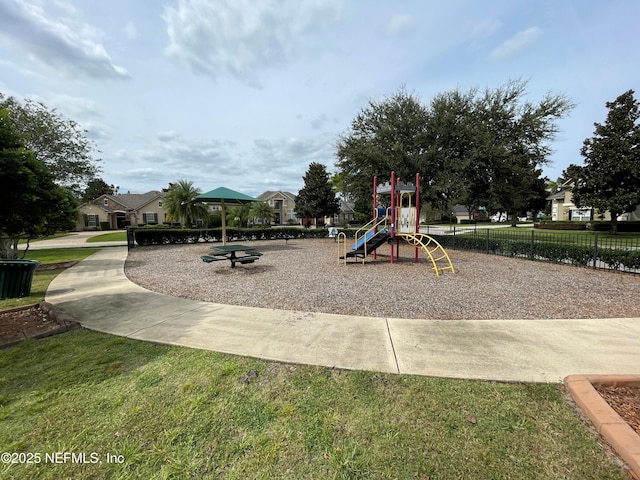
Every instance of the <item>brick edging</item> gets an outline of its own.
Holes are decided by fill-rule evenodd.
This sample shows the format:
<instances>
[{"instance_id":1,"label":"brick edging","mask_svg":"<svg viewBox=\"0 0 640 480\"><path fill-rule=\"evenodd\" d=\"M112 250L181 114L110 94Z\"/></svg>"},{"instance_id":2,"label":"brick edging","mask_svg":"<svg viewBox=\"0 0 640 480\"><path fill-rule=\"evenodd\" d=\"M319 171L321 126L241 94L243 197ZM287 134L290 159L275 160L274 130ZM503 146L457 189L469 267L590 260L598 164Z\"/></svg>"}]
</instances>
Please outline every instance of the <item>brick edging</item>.
<instances>
[{"instance_id":1,"label":"brick edging","mask_svg":"<svg viewBox=\"0 0 640 480\"><path fill-rule=\"evenodd\" d=\"M40 327L33 328L20 334L0 339L0 348L7 348L17 344L28 338L43 338L65 332L80 327L80 324L71 317L63 312L57 307L44 301L37 304L40 309L47 314L50 319L54 321L57 325L44 325ZM6 312L25 310L35 305L30 305L7 310Z\"/></svg>"},{"instance_id":2,"label":"brick edging","mask_svg":"<svg viewBox=\"0 0 640 480\"><path fill-rule=\"evenodd\" d=\"M635 474L640 476L640 437L621 416L616 413L596 390L593 385L632 386L640 386L640 375L570 375L564 379L564 383L576 403L589 418L607 443L612 446L618 454Z\"/></svg>"}]
</instances>

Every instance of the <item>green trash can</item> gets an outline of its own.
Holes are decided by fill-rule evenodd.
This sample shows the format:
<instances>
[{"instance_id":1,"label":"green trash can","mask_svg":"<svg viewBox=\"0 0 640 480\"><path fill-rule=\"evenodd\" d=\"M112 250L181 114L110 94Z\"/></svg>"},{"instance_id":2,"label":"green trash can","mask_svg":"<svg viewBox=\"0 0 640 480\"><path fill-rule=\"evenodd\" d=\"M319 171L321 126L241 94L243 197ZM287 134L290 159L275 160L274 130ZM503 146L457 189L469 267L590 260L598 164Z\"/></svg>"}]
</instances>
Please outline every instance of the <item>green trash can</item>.
<instances>
[{"instance_id":1,"label":"green trash can","mask_svg":"<svg viewBox=\"0 0 640 480\"><path fill-rule=\"evenodd\" d=\"M0 300L11 298L25 297L30 295L31 287L34 273L40 262L36 260L0 260Z\"/></svg>"}]
</instances>

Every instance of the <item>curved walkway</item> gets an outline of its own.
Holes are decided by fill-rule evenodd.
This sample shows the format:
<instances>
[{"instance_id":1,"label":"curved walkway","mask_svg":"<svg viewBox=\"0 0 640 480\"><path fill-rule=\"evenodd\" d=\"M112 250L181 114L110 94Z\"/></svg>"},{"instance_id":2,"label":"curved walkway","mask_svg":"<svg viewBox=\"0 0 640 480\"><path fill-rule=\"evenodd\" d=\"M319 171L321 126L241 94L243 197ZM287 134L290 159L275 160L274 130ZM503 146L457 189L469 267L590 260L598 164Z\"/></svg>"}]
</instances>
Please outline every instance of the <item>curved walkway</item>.
<instances>
[{"instance_id":1,"label":"curved walkway","mask_svg":"<svg viewBox=\"0 0 640 480\"><path fill-rule=\"evenodd\" d=\"M455 378L534 382L560 382L569 374L640 374L640 319L540 320L469 320L455 321L361 317L223 305L167 296L149 291L129 281L124 273L127 247L112 247L102 249L56 277L47 291L46 299L89 329L136 339L165 343L280 361L343 368Z\"/></svg>"}]
</instances>

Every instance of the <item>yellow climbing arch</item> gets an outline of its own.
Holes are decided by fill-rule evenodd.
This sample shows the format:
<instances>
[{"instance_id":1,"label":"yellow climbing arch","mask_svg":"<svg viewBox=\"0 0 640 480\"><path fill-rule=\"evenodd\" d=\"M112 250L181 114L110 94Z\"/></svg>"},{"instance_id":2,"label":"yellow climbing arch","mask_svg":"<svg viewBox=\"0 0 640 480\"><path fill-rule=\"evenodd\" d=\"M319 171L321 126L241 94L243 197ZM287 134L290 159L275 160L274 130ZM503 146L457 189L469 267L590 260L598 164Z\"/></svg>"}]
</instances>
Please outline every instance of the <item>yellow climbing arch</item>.
<instances>
[{"instance_id":1,"label":"yellow climbing arch","mask_svg":"<svg viewBox=\"0 0 640 480\"><path fill-rule=\"evenodd\" d=\"M396 233L397 237L402 238L409 243L416 247L420 247L426 254L433 266L433 269L437 277L442 272L446 270L451 270L452 274L456 272L447 253L437 241L428 235L421 233Z\"/></svg>"}]
</instances>

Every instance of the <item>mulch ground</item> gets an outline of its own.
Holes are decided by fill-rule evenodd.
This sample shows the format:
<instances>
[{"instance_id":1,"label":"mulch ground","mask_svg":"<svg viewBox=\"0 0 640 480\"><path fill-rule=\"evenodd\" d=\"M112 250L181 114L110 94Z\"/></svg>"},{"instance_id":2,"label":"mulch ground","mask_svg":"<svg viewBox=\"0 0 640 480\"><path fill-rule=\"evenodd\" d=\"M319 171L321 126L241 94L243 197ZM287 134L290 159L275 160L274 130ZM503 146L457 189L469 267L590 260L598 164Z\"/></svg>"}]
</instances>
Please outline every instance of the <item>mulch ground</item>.
<instances>
[{"instance_id":1,"label":"mulch ground","mask_svg":"<svg viewBox=\"0 0 640 480\"><path fill-rule=\"evenodd\" d=\"M5 348L16 344L28 338L41 338L65 332L80 325L68 319L52 313L51 307L44 303L0 312L0 348Z\"/></svg>"},{"instance_id":2,"label":"mulch ground","mask_svg":"<svg viewBox=\"0 0 640 480\"><path fill-rule=\"evenodd\" d=\"M599 394L603 397L616 413L622 417L640 436L640 386L598 386L595 387Z\"/></svg>"}]
</instances>

